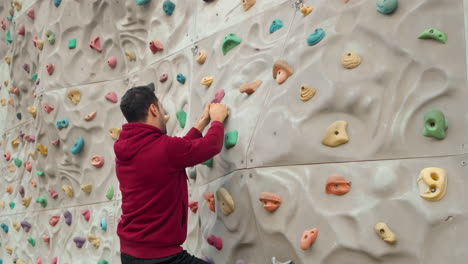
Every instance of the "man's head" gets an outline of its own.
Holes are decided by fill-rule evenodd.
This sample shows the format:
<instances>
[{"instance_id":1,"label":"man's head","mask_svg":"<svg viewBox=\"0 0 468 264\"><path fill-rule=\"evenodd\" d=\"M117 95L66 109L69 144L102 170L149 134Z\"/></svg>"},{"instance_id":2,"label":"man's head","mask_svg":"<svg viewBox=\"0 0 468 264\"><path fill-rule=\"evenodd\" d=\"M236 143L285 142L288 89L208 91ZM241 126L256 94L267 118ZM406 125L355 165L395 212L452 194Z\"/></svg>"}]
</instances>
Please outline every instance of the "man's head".
<instances>
[{"instance_id":1,"label":"man's head","mask_svg":"<svg viewBox=\"0 0 468 264\"><path fill-rule=\"evenodd\" d=\"M164 117L164 112L163 107L161 103L157 98L154 93L155 88L153 83L144 86L140 86L134 87L128 90L121 99L120 108L124 116L129 123L134 122L145 123L156 127L166 133L166 127Z\"/></svg>"}]
</instances>

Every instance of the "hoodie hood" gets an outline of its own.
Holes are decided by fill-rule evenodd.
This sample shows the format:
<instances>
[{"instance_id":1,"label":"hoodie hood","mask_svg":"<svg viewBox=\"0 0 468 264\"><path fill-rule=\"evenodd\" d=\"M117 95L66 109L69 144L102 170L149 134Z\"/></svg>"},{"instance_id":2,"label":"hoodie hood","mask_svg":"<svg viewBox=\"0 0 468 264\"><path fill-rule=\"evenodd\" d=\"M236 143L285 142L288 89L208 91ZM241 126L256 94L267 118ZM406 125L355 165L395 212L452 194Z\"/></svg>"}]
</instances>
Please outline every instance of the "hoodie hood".
<instances>
[{"instance_id":1,"label":"hoodie hood","mask_svg":"<svg viewBox=\"0 0 468 264\"><path fill-rule=\"evenodd\" d=\"M127 123L122 126L122 130L118 139L114 144L114 151L117 159L121 161L126 161L130 160L144 147L155 140L165 134L161 130L156 127L147 124L141 123Z\"/></svg>"}]
</instances>

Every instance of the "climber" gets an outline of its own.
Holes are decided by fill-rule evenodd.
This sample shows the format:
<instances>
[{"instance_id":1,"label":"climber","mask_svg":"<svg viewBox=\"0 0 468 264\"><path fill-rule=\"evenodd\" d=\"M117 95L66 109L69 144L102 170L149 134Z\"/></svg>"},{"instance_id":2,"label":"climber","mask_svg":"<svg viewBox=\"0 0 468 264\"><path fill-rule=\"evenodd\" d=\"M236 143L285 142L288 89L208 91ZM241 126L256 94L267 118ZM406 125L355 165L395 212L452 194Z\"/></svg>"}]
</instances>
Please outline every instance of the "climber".
<instances>
[{"instance_id":1,"label":"climber","mask_svg":"<svg viewBox=\"0 0 468 264\"><path fill-rule=\"evenodd\" d=\"M212 104L206 105L201 118L188 132L183 138L166 136L166 122L164 118L165 112L161 103L154 94L154 83L144 86L134 87L128 90L121 99L120 108L128 123L123 125L120 136L113 146L116 157L116 174L119 181L122 195L122 214L117 230L120 241L121 260L123 264L183 263L204 264L209 263L191 255L181 247L187 236L188 196L187 176L184 168L194 166L210 159L222 150L224 135L224 127L223 123L228 114L227 105L219 104ZM201 136L203 131L211 122L211 126L205 136Z\"/></svg>"}]
</instances>

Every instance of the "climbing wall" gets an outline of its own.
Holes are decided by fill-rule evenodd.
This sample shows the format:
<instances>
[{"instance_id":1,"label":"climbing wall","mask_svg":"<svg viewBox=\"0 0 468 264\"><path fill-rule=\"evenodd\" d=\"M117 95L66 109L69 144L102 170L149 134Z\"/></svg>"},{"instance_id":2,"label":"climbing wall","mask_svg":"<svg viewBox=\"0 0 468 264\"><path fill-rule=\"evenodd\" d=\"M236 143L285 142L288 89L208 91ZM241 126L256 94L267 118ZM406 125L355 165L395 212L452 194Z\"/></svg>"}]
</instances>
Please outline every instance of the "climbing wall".
<instances>
[{"instance_id":1,"label":"climbing wall","mask_svg":"<svg viewBox=\"0 0 468 264\"><path fill-rule=\"evenodd\" d=\"M295 0L205 0L65 0L3 0L0 4L0 141L0 170L0 263L120 263L119 244L116 228L121 211L119 186L115 175L113 145L125 120L119 109L120 97L131 87L153 82L168 116L168 135L182 136L196 123L205 104L214 101L227 104L231 113L225 124L225 146L220 154L208 161L188 169L190 201L188 238L184 246L190 252L213 263L245 264L316 263L464 263L467 257L468 207L467 202L468 122L465 25L468 1L458 0Z\"/></svg>"}]
</instances>

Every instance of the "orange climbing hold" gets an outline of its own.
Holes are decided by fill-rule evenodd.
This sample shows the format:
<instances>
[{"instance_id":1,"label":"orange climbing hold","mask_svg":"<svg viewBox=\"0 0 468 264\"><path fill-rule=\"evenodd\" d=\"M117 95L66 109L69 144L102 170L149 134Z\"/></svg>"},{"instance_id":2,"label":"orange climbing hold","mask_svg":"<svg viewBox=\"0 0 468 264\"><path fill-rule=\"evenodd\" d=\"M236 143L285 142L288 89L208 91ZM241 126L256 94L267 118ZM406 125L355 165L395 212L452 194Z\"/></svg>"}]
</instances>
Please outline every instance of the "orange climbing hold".
<instances>
[{"instance_id":1,"label":"orange climbing hold","mask_svg":"<svg viewBox=\"0 0 468 264\"><path fill-rule=\"evenodd\" d=\"M312 228L314 229L304 231L304 232L301 239L300 246L302 250L306 250L310 248L312 244L316 241L318 234L318 229L316 228Z\"/></svg>"},{"instance_id":2,"label":"orange climbing hold","mask_svg":"<svg viewBox=\"0 0 468 264\"><path fill-rule=\"evenodd\" d=\"M240 88L240 92L243 93L245 93L249 95L255 92L258 87L262 84L262 81L260 80L256 80L256 81L248 83L243 84Z\"/></svg>"},{"instance_id":3,"label":"orange climbing hold","mask_svg":"<svg viewBox=\"0 0 468 264\"><path fill-rule=\"evenodd\" d=\"M340 175L336 174L329 176L326 183L325 192L328 194L343 195L349 192L350 191L351 181L347 181L345 178Z\"/></svg>"},{"instance_id":4,"label":"orange climbing hold","mask_svg":"<svg viewBox=\"0 0 468 264\"><path fill-rule=\"evenodd\" d=\"M263 204L263 206L267 211L272 212L276 210L276 209L280 207L282 200L280 196L276 194L268 192L262 192L259 199Z\"/></svg>"},{"instance_id":5,"label":"orange climbing hold","mask_svg":"<svg viewBox=\"0 0 468 264\"><path fill-rule=\"evenodd\" d=\"M215 203L214 194L211 192L205 192L203 195L204 198L207 202L208 208L213 212L215 212Z\"/></svg>"},{"instance_id":6,"label":"orange climbing hold","mask_svg":"<svg viewBox=\"0 0 468 264\"><path fill-rule=\"evenodd\" d=\"M276 61L273 67L273 78L278 82L276 83L281 84L283 83L293 74L293 70L291 66L284 60L281 59Z\"/></svg>"},{"instance_id":7,"label":"orange climbing hold","mask_svg":"<svg viewBox=\"0 0 468 264\"><path fill-rule=\"evenodd\" d=\"M84 120L89 121L93 120L96 115L96 112L91 112L91 113L85 116L84 119Z\"/></svg>"}]
</instances>

